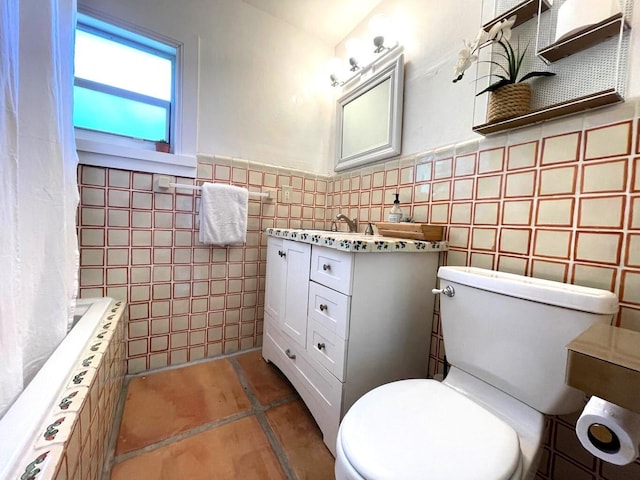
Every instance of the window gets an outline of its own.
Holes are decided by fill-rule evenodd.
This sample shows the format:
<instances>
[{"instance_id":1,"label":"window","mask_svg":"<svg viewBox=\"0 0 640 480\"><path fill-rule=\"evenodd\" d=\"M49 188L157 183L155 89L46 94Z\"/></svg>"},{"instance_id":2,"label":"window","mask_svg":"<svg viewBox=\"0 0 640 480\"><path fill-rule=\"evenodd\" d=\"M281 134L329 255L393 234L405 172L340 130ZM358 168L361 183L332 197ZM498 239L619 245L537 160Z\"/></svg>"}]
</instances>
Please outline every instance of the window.
<instances>
[{"instance_id":1,"label":"window","mask_svg":"<svg viewBox=\"0 0 640 480\"><path fill-rule=\"evenodd\" d=\"M79 12L76 32L74 98L74 124L77 128L140 140L153 141L163 140L173 144L175 133L172 127L175 123L175 91L176 51L175 47L107 23Z\"/></svg>"}]
</instances>

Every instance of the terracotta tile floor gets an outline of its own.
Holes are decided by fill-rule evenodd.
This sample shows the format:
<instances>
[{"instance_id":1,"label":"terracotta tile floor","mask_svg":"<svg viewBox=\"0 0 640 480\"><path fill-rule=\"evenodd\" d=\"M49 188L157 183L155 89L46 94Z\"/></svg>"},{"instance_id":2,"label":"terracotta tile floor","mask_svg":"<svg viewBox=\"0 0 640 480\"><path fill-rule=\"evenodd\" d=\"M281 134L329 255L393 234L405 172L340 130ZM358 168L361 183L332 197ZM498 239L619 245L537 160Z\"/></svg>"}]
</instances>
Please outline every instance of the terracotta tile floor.
<instances>
[{"instance_id":1,"label":"terracotta tile floor","mask_svg":"<svg viewBox=\"0 0 640 480\"><path fill-rule=\"evenodd\" d=\"M234 356L132 378L128 385L111 471L102 478L114 480L165 480L262 479L317 480L334 479L333 469L334 459L323 443L321 433L299 396L278 369L264 361L259 350Z\"/></svg>"}]
</instances>

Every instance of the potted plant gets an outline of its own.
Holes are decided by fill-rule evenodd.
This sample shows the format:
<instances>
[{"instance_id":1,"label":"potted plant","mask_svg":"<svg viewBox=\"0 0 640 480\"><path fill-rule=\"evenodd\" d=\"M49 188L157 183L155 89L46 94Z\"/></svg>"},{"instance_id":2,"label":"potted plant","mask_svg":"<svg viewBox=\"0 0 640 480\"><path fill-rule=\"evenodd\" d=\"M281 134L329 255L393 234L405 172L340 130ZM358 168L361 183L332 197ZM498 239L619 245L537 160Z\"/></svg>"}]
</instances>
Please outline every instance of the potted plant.
<instances>
[{"instance_id":1,"label":"potted plant","mask_svg":"<svg viewBox=\"0 0 640 480\"><path fill-rule=\"evenodd\" d=\"M169 153L170 151L171 146L169 142L163 139L164 140L157 140L155 143L155 147L157 152Z\"/></svg>"},{"instance_id":2,"label":"potted plant","mask_svg":"<svg viewBox=\"0 0 640 480\"><path fill-rule=\"evenodd\" d=\"M464 41L465 48L460 51L457 66L456 64L454 84L462 79L466 70L478 59L477 53L480 48L492 44L497 44L500 48L495 54L505 60L506 65L501 62L492 60L487 62L497 67L497 73L489 74L499 79L477 94L480 95L486 92L490 92L488 122L525 114L530 110L531 87L525 81L534 77L551 76L556 74L548 71L534 71L521 75L522 65L528 46L521 52L519 42L515 50L510 42L513 26L516 20L516 15L493 25L488 32L481 28L475 39L471 42Z\"/></svg>"}]
</instances>

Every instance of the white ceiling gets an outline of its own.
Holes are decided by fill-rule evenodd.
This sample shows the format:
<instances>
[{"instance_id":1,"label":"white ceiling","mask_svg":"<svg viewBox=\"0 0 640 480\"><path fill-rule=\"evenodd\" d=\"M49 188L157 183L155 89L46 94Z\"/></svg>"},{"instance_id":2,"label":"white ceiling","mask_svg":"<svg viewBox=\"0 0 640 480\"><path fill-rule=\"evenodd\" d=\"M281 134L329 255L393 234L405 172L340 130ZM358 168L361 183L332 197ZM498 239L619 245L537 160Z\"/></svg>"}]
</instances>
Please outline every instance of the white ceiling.
<instances>
[{"instance_id":1,"label":"white ceiling","mask_svg":"<svg viewBox=\"0 0 640 480\"><path fill-rule=\"evenodd\" d=\"M347 36L383 0L242 0L246 3L262 11L301 29L335 46Z\"/></svg>"}]
</instances>

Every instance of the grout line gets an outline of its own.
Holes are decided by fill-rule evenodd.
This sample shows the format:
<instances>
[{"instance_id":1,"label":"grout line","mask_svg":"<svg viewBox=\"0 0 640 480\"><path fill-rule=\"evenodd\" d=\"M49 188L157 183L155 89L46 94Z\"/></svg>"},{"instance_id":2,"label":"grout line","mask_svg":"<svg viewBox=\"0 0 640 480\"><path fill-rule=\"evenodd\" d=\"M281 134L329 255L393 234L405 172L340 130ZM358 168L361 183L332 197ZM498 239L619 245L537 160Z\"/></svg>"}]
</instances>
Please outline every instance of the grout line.
<instances>
[{"instance_id":1,"label":"grout line","mask_svg":"<svg viewBox=\"0 0 640 480\"><path fill-rule=\"evenodd\" d=\"M108 442L108 447L106 456L103 462L100 480L110 480L111 472L112 468L115 463L115 451L123 414L129 384L131 380L131 377L125 375L121 388L119 397L115 412L112 420L111 433Z\"/></svg>"},{"instance_id":2,"label":"grout line","mask_svg":"<svg viewBox=\"0 0 640 480\"><path fill-rule=\"evenodd\" d=\"M287 456L278 440L276 435L273 431L264 412L257 412L256 417L266 436L278 460L286 475L288 480L299 480L289 463Z\"/></svg>"},{"instance_id":3,"label":"grout line","mask_svg":"<svg viewBox=\"0 0 640 480\"><path fill-rule=\"evenodd\" d=\"M265 405L261 404L250 385L236 358L240 353L225 357L231 364L242 387L250 401L251 405L250 409L235 414L228 417L203 424L188 430L184 431L142 448L115 456L115 451L125 405L129 384L132 378L140 375L129 375L125 377L113 423L112 432L109 442L108 452L103 467L101 480L109 480L113 466L135 457L167 446L174 443L196 435L208 430L231 423L235 421L255 415L273 450L279 463L283 470L288 480L297 480L298 478L290 464L282 446L278 440L277 436L271 427L265 415L266 410L286 404L298 398L298 395L294 393ZM206 359L213 362L224 358ZM150 375L157 372L143 372ZM170 367L162 370L174 369ZM182 367L191 365L181 365Z\"/></svg>"},{"instance_id":4,"label":"grout line","mask_svg":"<svg viewBox=\"0 0 640 480\"><path fill-rule=\"evenodd\" d=\"M261 347L253 347L253 348L220 355L213 357L207 357L183 363L161 367L149 370L145 370L141 372L126 374L127 378L143 377L167 371L175 370L213 361L228 359L235 357L261 349Z\"/></svg>"},{"instance_id":5,"label":"grout line","mask_svg":"<svg viewBox=\"0 0 640 480\"><path fill-rule=\"evenodd\" d=\"M279 401L273 402L264 406L260 403L253 391L236 358L229 359L243 388L251 401L252 409L255 413L256 417L272 448L288 480L297 480L297 476L289 463L288 459L282 447L268 421L264 412L268 409L283 404L288 403L294 399L297 395L290 395Z\"/></svg>"},{"instance_id":6,"label":"grout line","mask_svg":"<svg viewBox=\"0 0 640 480\"><path fill-rule=\"evenodd\" d=\"M225 418L206 423L179 433L152 444L146 446L142 448L118 455L115 459L115 463L120 463L142 454L154 451L158 449L201 433L208 430L231 423L244 418L252 416L255 413L250 409L230 416Z\"/></svg>"}]
</instances>

